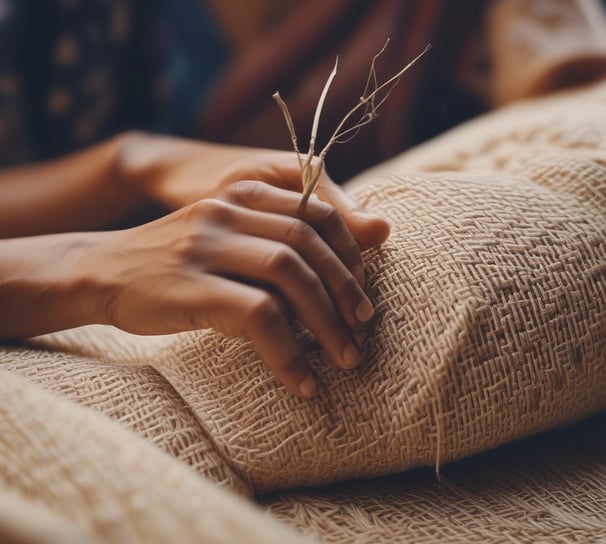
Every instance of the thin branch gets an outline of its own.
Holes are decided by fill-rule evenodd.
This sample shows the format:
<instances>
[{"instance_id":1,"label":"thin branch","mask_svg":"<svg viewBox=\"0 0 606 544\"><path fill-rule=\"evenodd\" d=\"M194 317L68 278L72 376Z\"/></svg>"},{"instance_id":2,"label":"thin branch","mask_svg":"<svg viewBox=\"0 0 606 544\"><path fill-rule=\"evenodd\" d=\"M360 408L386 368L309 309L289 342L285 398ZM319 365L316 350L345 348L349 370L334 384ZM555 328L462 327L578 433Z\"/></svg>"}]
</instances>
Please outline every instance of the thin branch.
<instances>
[{"instance_id":1,"label":"thin branch","mask_svg":"<svg viewBox=\"0 0 606 544\"><path fill-rule=\"evenodd\" d=\"M315 150L315 145L322 109L330 86L337 72L338 62L338 56L334 66L325 83L318 101L314 115L310 137L310 141L306 159L302 168L302 178L303 194L302 203L299 207L300 212L302 213L309 197L317 185L320 174L316 175L312 168L312 162Z\"/></svg>"},{"instance_id":2,"label":"thin branch","mask_svg":"<svg viewBox=\"0 0 606 544\"><path fill-rule=\"evenodd\" d=\"M318 101L314 116L311 132L308 154L309 157L313 157L318 128L322 110L328 91L333 80L337 73L338 61L338 57L337 57L333 68L323 88L322 92ZM307 160L311 162L311 159Z\"/></svg>"},{"instance_id":3,"label":"thin branch","mask_svg":"<svg viewBox=\"0 0 606 544\"><path fill-rule=\"evenodd\" d=\"M358 102L341 120L328 141L317 157L315 169L313 161L318 128L322 110L328 91L337 72L338 58L324 86L317 104L313 120L308 152L304 162L298 146L293 120L286 104L277 92L272 95L280 107L284 116L299 163L302 179L303 192L298 211L299 215L303 214L307 203L310 197L316 189L324 169L324 163L326 155L333 144L349 140L354 137L362 127L368 124L377 117L377 110L387 99L406 71L415 65L417 61L431 49L431 44L427 45L423 51L400 71L379 86L376 71L376 61L385 50L389 42L389 38L382 49L373 57L363 93ZM350 120L363 106L364 110L358 121L348 128L343 128ZM383 90L385 94L377 103L376 99Z\"/></svg>"},{"instance_id":4,"label":"thin branch","mask_svg":"<svg viewBox=\"0 0 606 544\"><path fill-rule=\"evenodd\" d=\"M373 89L377 89L378 83L375 66L377 59L383 54L387 47L390 41L389 37L380 51L374 55L373 59L372 59L367 80L362 96L365 96L369 89L371 78L373 81Z\"/></svg>"},{"instance_id":5,"label":"thin branch","mask_svg":"<svg viewBox=\"0 0 606 544\"><path fill-rule=\"evenodd\" d=\"M366 96L369 91L370 85L371 79L373 83L372 89L377 89L378 85L378 81L376 71L376 62L379 57L384 53L390 41L389 37L382 48L379 52L375 54L371 62L369 72L362 96L362 97ZM365 113L368 113L368 110L365 110Z\"/></svg>"},{"instance_id":6,"label":"thin branch","mask_svg":"<svg viewBox=\"0 0 606 544\"><path fill-rule=\"evenodd\" d=\"M377 108L372 101L366 103L364 110L358 122L352 127L340 133L334 143L345 143L350 141L356 137L362 127L363 126L371 122L377 116L375 112ZM388 37L385 43L379 52L375 54L372 60L361 99L365 97L369 91L372 81L372 89L377 89L378 85L378 81L375 67L377 59L384 53L390 41Z\"/></svg>"},{"instance_id":7,"label":"thin branch","mask_svg":"<svg viewBox=\"0 0 606 544\"><path fill-rule=\"evenodd\" d=\"M375 89L370 95L361 97L360 101L346 114L338 125L325 147L322 150L319 155L320 159L323 161L328 151L338 138L341 131L347 122L359 109L372 101L380 91L388 87L393 83L397 83L404 73L416 64L417 61L431 49L431 45L429 43L424 50L414 59L400 71Z\"/></svg>"},{"instance_id":8,"label":"thin branch","mask_svg":"<svg viewBox=\"0 0 606 544\"><path fill-rule=\"evenodd\" d=\"M300 217L303 215L306 205L309 199L315 190L319 182L319 180L324 170L324 162L319 160L318 159L316 169L310 168L306 171L309 172L308 177L307 184L304 188L301 200L298 207L298 212L297 212Z\"/></svg>"},{"instance_id":9,"label":"thin branch","mask_svg":"<svg viewBox=\"0 0 606 544\"><path fill-rule=\"evenodd\" d=\"M286 104L282 98L277 90L272 96L279 106L282 112L288 128L293 146L295 152L297 156L300 168L303 169L303 163L301 153L298 146L298 142L294 125L293 121L288 108Z\"/></svg>"}]
</instances>

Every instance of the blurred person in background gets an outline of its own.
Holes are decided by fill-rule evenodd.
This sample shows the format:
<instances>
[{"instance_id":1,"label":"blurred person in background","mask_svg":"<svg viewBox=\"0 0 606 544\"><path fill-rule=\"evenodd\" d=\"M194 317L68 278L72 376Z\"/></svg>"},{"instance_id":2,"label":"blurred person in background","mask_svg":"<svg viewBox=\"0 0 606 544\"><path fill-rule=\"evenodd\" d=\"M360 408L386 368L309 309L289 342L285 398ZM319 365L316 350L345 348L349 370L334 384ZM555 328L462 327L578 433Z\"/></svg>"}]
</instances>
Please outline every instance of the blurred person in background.
<instances>
[{"instance_id":1,"label":"blurred person in background","mask_svg":"<svg viewBox=\"0 0 606 544\"><path fill-rule=\"evenodd\" d=\"M286 99L301 135L308 132L319 92L338 54L341 58L339 73L328 96L319 139L325 138L335 123L359 100L372 58L390 38L390 44L376 66L380 80L394 74L431 42L434 51L404 77L378 119L345 148L335 148L329 160L328 171L341 181L357 172L486 109L478 74L486 68L483 56L481 26L487 1L473 0L462 5L436 0L426 2L391 0L274 1L164 0L54 0L47 2L0 0L0 160L3 165L58 157L132 128L213 141L289 150L290 140L280 112L270 96L277 88Z\"/></svg>"}]
</instances>

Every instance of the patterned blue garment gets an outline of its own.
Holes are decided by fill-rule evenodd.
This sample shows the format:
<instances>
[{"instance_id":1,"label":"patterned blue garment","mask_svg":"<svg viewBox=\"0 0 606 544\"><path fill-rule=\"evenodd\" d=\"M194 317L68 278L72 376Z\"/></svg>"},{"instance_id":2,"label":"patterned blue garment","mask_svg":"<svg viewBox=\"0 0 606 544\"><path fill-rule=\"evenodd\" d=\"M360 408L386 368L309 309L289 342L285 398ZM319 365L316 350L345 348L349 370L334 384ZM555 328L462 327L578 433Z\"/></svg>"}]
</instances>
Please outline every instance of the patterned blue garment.
<instances>
[{"instance_id":1,"label":"patterned blue garment","mask_svg":"<svg viewBox=\"0 0 606 544\"><path fill-rule=\"evenodd\" d=\"M226 49L197 0L0 0L0 166L57 157L130 128L136 128L181 134L186 133L192 115L225 57Z\"/></svg>"}]
</instances>

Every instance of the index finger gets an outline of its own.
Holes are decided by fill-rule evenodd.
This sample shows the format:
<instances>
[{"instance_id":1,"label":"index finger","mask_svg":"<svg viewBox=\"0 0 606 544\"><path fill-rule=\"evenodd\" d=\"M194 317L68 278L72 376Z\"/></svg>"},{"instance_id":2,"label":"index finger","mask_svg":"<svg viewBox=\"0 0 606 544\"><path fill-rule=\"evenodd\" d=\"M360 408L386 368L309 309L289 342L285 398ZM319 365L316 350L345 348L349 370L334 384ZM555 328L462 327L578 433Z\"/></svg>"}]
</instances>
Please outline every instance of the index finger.
<instances>
[{"instance_id":1,"label":"index finger","mask_svg":"<svg viewBox=\"0 0 606 544\"><path fill-rule=\"evenodd\" d=\"M338 185L324 172L320 179L317 191L319 198L327 202L339 210L348 228L362 249L367 249L381 244L389 237L390 227L388 222L379 216L368 212L361 207L343 188Z\"/></svg>"}]
</instances>

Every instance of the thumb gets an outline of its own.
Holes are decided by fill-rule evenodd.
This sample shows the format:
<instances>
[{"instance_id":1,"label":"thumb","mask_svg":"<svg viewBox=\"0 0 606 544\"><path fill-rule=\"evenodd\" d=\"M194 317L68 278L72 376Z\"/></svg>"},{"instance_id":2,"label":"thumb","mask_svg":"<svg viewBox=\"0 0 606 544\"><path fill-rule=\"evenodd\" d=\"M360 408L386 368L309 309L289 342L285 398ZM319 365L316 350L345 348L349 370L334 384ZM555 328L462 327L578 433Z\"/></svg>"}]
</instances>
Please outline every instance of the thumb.
<instances>
[{"instance_id":1,"label":"thumb","mask_svg":"<svg viewBox=\"0 0 606 544\"><path fill-rule=\"evenodd\" d=\"M360 245L362 249L366 249L379 245L388 239L390 232L390 225L386 220L361 208L359 204L339 186L326 174L323 174L318 186L317 192L319 197L339 210L351 233Z\"/></svg>"}]
</instances>

